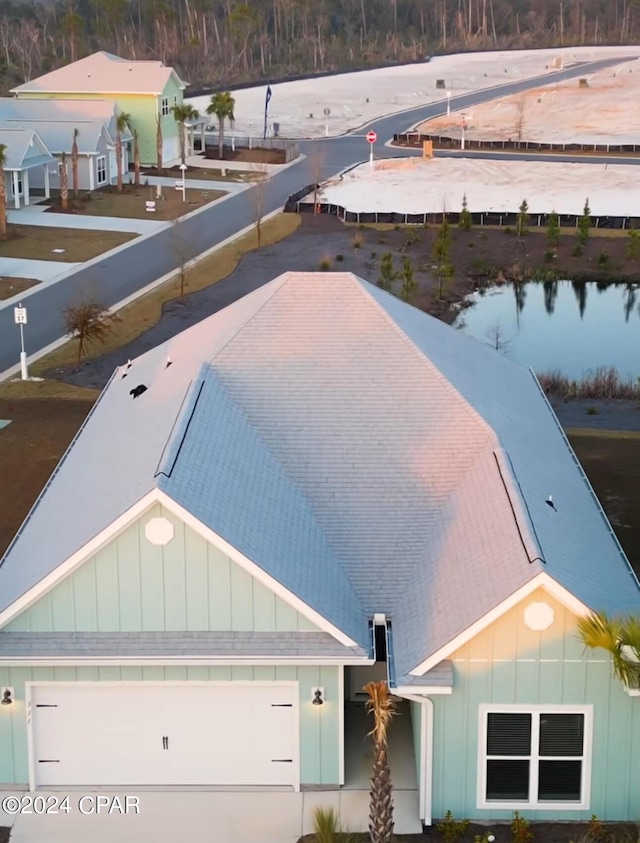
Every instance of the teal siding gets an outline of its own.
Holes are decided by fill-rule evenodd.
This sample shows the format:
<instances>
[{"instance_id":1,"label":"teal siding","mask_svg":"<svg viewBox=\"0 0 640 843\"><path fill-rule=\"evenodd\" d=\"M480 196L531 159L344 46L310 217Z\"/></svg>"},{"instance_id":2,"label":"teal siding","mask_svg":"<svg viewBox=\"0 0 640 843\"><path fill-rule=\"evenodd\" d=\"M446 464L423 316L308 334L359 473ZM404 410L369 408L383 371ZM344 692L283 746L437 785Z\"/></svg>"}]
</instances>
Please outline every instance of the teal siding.
<instances>
[{"instance_id":1,"label":"teal siding","mask_svg":"<svg viewBox=\"0 0 640 843\"><path fill-rule=\"evenodd\" d=\"M124 632L188 630L279 631L315 630L315 626L222 553L157 505L9 624L5 629L13 631L120 631ZM164 547L154 546L145 539L144 528L149 518L162 516L172 521L175 531L173 540Z\"/></svg>"},{"instance_id":2,"label":"teal siding","mask_svg":"<svg viewBox=\"0 0 640 843\"><path fill-rule=\"evenodd\" d=\"M0 668L0 686L7 685L15 688L15 704L0 709L0 786L10 784L27 786L28 782L28 761L25 698L25 681L100 681L107 682L128 681L295 681L299 682L301 779L302 785L339 785L339 667L157 667ZM324 686L326 702L322 707L312 705L312 687Z\"/></svg>"},{"instance_id":3,"label":"teal siding","mask_svg":"<svg viewBox=\"0 0 640 843\"><path fill-rule=\"evenodd\" d=\"M416 768L416 778L419 790L422 788L421 774L421 748L424 738L421 729L421 720L422 704L414 701L410 701L410 708L411 722L413 742L414 756Z\"/></svg>"},{"instance_id":4,"label":"teal siding","mask_svg":"<svg viewBox=\"0 0 640 843\"><path fill-rule=\"evenodd\" d=\"M533 820L588 820L593 813L604 820L637 820L640 815L640 791L637 785L640 769L640 698L630 698L612 675L609 657L602 651L584 652L575 635L575 618L549 597L537 595L526 602L544 600L554 608L555 622L546 632L531 632L522 621L523 606L514 609L453 655L455 684L452 696L434 696L434 737L433 816L441 819L449 809L458 817L486 820L510 820L513 811L477 808L479 705L484 704L568 704L593 706L593 743L591 773L591 805L587 811L519 810L522 815Z\"/></svg>"}]
</instances>

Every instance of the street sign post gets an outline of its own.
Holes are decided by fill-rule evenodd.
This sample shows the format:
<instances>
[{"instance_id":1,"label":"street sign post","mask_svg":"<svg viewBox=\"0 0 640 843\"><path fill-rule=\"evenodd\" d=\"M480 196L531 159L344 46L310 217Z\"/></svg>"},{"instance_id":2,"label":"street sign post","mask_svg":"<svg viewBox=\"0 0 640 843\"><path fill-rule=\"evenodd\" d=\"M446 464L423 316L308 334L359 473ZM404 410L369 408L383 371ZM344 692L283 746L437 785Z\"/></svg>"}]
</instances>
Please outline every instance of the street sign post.
<instances>
[{"instance_id":1,"label":"street sign post","mask_svg":"<svg viewBox=\"0 0 640 843\"><path fill-rule=\"evenodd\" d=\"M328 137L329 135L329 117L331 113L331 109L329 107L325 107L323 111L325 118L325 136Z\"/></svg>"},{"instance_id":2,"label":"street sign post","mask_svg":"<svg viewBox=\"0 0 640 843\"><path fill-rule=\"evenodd\" d=\"M24 344L24 327L27 323L27 309L20 304L14 308L14 322L19 326L20 330L21 351L20 354L21 378L23 380L28 380L27 357Z\"/></svg>"},{"instance_id":3,"label":"street sign post","mask_svg":"<svg viewBox=\"0 0 640 843\"><path fill-rule=\"evenodd\" d=\"M373 149L374 145L377 140L377 133L374 131L369 131L366 136L367 141L370 145L370 160L369 158L370 167L373 167Z\"/></svg>"}]
</instances>

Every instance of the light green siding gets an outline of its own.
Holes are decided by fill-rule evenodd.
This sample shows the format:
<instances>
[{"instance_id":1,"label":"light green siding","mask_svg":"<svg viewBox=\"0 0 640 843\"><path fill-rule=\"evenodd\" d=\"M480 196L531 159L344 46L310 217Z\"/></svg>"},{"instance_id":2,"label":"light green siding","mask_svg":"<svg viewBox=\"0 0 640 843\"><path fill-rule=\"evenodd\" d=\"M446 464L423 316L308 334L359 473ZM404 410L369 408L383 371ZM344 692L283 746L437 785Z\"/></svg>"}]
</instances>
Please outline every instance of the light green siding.
<instances>
[{"instance_id":1,"label":"light green siding","mask_svg":"<svg viewBox=\"0 0 640 843\"><path fill-rule=\"evenodd\" d=\"M136 129L139 134L141 165L148 166L157 164L156 145L156 117L160 114L162 97L168 97L169 109L175 104L183 104L183 92L172 76L161 95L142 94L94 93L21 93L19 98L32 99L115 100L120 110L130 116L129 124L132 130ZM178 137L178 126L170 111L169 114L162 117L162 131L164 140Z\"/></svg>"},{"instance_id":2,"label":"light green siding","mask_svg":"<svg viewBox=\"0 0 640 843\"><path fill-rule=\"evenodd\" d=\"M77 632L196 631L293 631L318 629L311 622L192 530L159 506L155 506L5 627L10 631L56 632L65 631ZM174 538L165 546L152 545L145 537L145 526L152 517L166 517L174 526Z\"/></svg>"},{"instance_id":3,"label":"light green siding","mask_svg":"<svg viewBox=\"0 0 640 843\"><path fill-rule=\"evenodd\" d=\"M479 706L484 703L509 704L593 704L593 748L590 809L585 811L519 811L522 815L534 820L557 819L565 820L588 819L593 813L604 820L637 820L640 815L640 698L630 698L612 675L609 657L601 650L585 652L575 636L576 618L542 591L522 602L454 654L454 688L452 696L434 696L433 816L440 819L450 809L455 816L489 820L511 819L513 812L477 808ZM554 622L545 632L533 632L525 625L523 616L526 605L543 601L554 609Z\"/></svg>"},{"instance_id":4,"label":"light green siding","mask_svg":"<svg viewBox=\"0 0 640 843\"><path fill-rule=\"evenodd\" d=\"M416 779L418 783L418 788L422 787L421 776L421 749L424 738L422 734L422 721L421 717L423 704L414 701L410 701L410 710L414 755L416 770Z\"/></svg>"},{"instance_id":5,"label":"light green siding","mask_svg":"<svg viewBox=\"0 0 640 843\"><path fill-rule=\"evenodd\" d=\"M7 784L28 785L28 760L25 700L25 682L68 681L101 681L105 682L166 681L295 681L299 682L301 778L302 785L337 785L339 780L339 668L335 667L160 667L0 668L0 686L12 686L15 691L15 705L0 708L0 787ZM315 685L324 687L326 702L322 707L311 705L312 689Z\"/></svg>"}]
</instances>

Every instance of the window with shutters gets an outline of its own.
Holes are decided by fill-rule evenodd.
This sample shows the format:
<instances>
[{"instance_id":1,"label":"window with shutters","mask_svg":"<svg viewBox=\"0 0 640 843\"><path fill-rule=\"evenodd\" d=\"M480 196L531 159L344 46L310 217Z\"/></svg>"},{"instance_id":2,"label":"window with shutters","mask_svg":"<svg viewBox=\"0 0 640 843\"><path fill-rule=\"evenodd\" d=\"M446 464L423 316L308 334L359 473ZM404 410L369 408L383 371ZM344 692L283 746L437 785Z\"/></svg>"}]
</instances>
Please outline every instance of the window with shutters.
<instances>
[{"instance_id":1,"label":"window with shutters","mask_svg":"<svg viewBox=\"0 0 640 843\"><path fill-rule=\"evenodd\" d=\"M591 706L487 706L480 706L478 808L505 808L510 809L544 807L563 810L589 809L590 795Z\"/></svg>"}]
</instances>

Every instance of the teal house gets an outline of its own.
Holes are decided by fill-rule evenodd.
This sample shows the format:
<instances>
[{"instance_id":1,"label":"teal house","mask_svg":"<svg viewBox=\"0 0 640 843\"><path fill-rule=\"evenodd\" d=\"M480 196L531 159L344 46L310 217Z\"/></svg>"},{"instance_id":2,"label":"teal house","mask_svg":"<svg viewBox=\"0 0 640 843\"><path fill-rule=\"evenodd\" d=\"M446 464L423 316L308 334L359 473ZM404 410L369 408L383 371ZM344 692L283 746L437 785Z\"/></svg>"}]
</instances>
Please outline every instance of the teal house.
<instances>
[{"instance_id":1,"label":"teal house","mask_svg":"<svg viewBox=\"0 0 640 843\"><path fill-rule=\"evenodd\" d=\"M390 753L395 781L411 781L405 808L427 826L450 810L457 816L486 821L510 820L516 810L529 819L639 819L640 699L613 678L609 656L584 649L575 636L577 621L600 609L613 614L640 613L640 586L533 373L350 273L286 273L115 372L0 564L0 742L0 788L259 787L335 791L349 787L366 732L362 686L385 678L406 715L390 728Z\"/></svg>"}]
</instances>

